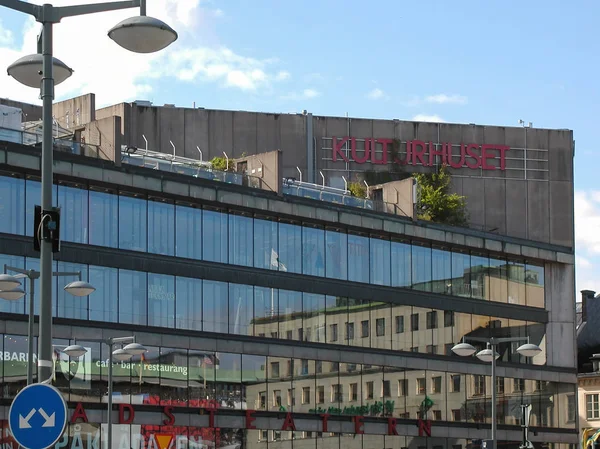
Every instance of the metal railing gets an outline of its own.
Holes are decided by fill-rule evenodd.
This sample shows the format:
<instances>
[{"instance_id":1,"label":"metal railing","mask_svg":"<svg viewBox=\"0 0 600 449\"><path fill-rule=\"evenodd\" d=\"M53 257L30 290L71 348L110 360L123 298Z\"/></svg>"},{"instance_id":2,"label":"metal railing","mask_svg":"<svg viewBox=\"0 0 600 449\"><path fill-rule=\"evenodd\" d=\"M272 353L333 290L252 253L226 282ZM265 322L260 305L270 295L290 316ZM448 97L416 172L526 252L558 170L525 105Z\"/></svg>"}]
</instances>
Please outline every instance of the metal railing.
<instances>
[{"instance_id":1,"label":"metal railing","mask_svg":"<svg viewBox=\"0 0 600 449\"><path fill-rule=\"evenodd\" d=\"M78 142L72 139L64 138L53 138L55 151L61 151L73 154L90 157L101 158L101 151L99 146L95 145ZM42 134L5 128L0 127L0 141L11 142L33 147L41 149L42 139Z\"/></svg>"}]
</instances>

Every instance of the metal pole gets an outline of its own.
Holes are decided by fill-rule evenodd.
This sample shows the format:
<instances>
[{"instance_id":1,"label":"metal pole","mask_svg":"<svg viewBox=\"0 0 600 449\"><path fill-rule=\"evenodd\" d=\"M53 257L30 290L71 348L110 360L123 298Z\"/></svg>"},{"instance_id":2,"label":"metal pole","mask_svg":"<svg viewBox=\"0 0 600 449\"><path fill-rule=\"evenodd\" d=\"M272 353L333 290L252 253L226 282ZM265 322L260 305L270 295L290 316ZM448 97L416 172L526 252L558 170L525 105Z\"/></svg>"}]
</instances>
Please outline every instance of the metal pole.
<instances>
[{"instance_id":1,"label":"metal pole","mask_svg":"<svg viewBox=\"0 0 600 449\"><path fill-rule=\"evenodd\" d=\"M35 281L36 277L30 274L29 278L30 282L30 289L28 327L28 353L27 376L27 385L33 384L33 359L34 347L33 343L34 323L34 289Z\"/></svg>"},{"instance_id":2,"label":"metal pole","mask_svg":"<svg viewBox=\"0 0 600 449\"><path fill-rule=\"evenodd\" d=\"M496 436L497 425L496 420L496 408L497 404L496 385L496 344L493 337L491 341L492 357L492 398L491 429L492 449L497 449Z\"/></svg>"},{"instance_id":3,"label":"metal pole","mask_svg":"<svg viewBox=\"0 0 600 449\"><path fill-rule=\"evenodd\" d=\"M109 360L108 383L108 404L107 413L108 411L107 420L107 445L106 449L111 449L112 445L112 422L113 384L113 360L112 356L113 350L113 342L109 340Z\"/></svg>"},{"instance_id":4,"label":"metal pole","mask_svg":"<svg viewBox=\"0 0 600 449\"><path fill-rule=\"evenodd\" d=\"M43 121L41 188L41 203L42 213L52 208L53 164L52 119L52 105L54 94L52 43L53 24L46 20L43 24L43 77L42 81ZM52 243L41 238L40 245L40 285L41 295L39 319L38 367L38 381L44 381L52 376L52 257ZM41 7L45 10L51 5L45 5Z\"/></svg>"}]
</instances>

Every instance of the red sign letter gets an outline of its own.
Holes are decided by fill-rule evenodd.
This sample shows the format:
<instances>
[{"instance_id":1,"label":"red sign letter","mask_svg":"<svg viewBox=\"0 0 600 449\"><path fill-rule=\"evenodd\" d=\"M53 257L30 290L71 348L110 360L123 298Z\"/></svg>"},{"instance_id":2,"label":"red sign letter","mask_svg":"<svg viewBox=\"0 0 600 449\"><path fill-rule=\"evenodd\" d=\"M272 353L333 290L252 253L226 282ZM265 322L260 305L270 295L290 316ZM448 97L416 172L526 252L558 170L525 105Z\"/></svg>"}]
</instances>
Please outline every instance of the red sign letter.
<instances>
[{"instance_id":1,"label":"red sign letter","mask_svg":"<svg viewBox=\"0 0 600 449\"><path fill-rule=\"evenodd\" d=\"M412 165L417 165L417 160L419 160L424 167L429 165L424 159L424 155L426 151L426 145L423 141L415 140L411 142L412 148Z\"/></svg>"},{"instance_id":2,"label":"red sign letter","mask_svg":"<svg viewBox=\"0 0 600 449\"><path fill-rule=\"evenodd\" d=\"M449 163L452 168L461 168L464 166L465 160L465 145L461 143L460 150L460 159L458 163L454 163L452 159L452 145L450 144L448 148L448 159Z\"/></svg>"},{"instance_id":3,"label":"red sign letter","mask_svg":"<svg viewBox=\"0 0 600 449\"><path fill-rule=\"evenodd\" d=\"M397 423L397 419L395 418L390 417L389 419L388 417L388 435L399 435L396 427Z\"/></svg>"},{"instance_id":4,"label":"red sign letter","mask_svg":"<svg viewBox=\"0 0 600 449\"><path fill-rule=\"evenodd\" d=\"M478 154L472 151L479 149L479 145L475 144L468 144L466 147L466 151L467 155L475 160L475 163L470 163L467 159L466 164L468 168L474 169L479 168L481 165L481 160L479 155Z\"/></svg>"},{"instance_id":5,"label":"red sign letter","mask_svg":"<svg viewBox=\"0 0 600 449\"><path fill-rule=\"evenodd\" d=\"M119 404L119 424L130 424L134 421L135 413L133 407L129 404ZM125 419L125 412L126 408L128 412L128 417L129 418Z\"/></svg>"},{"instance_id":6,"label":"red sign letter","mask_svg":"<svg viewBox=\"0 0 600 449\"><path fill-rule=\"evenodd\" d=\"M371 150L371 162L374 164L386 165L387 163L388 148L388 144L392 144L392 139L376 139L372 141L373 146ZM376 157L376 143L382 143L382 159L377 161Z\"/></svg>"},{"instance_id":7,"label":"red sign letter","mask_svg":"<svg viewBox=\"0 0 600 449\"><path fill-rule=\"evenodd\" d=\"M444 143L439 144L441 148L438 150L436 149L436 145L430 141L428 147L429 145L429 166L433 166L436 160L436 156L442 156L442 163L446 165L447 161L446 148L448 144Z\"/></svg>"},{"instance_id":8,"label":"red sign letter","mask_svg":"<svg viewBox=\"0 0 600 449\"><path fill-rule=\"evenodd\" d=\"M254 416L255 411L253 410L246 410L246 429L256 429L256 428L252 423L254 422L256 418Z\"/></svg>"},{"instance_id":9,"label":"red sign letter","mask_svg":"<svg viewBox=\"0 0 600 449\"><path fill-rule=\"evenodd\" d=\"M288 412L281 430L291 430L296 431L296 429L294 421L291 413L289 412Z\"/></svg>"},{"instance_id":10,"label":"red sign letter","mask_svg":"<svg viewBox=\"0 0 600 449\"><path fill-rule=\"evenodd\" d=\"M330 415L331 414L321 414L320 416L322 419L322 432L328 432L328 419Z\"/></svg>"},{"instance_id":11,"label":"red sign letter","mask_svg":"<svg viewBox=\"0 0 600 449\"><path fill-rule=\"evenodd\" d=\"M354 426L355 430L355 434L364 434L364 430L362 427L364 423L364 417L362 416L353 416Z\"/></svg>"},{"instance_id":12,"label":"red sign letter","mask_svg":"<svg viewBox=\"0 0 600 449\"><path fill-rule=\"evenodd\" d=\"M163 408L163 412L167 417L167 419L163 420L163 424L166 425L171 426L169 425L174 425L175 421L175 418L172 412L174 408L173 406L166 406Z\"/></svg>"},{"instance_id":13,"label":"red sign letter","mask_svg":"<svg viewBox=\"0 0 600 449\"><path fill-rule=\"evenodd\" d=\"M482 166L483 170L495 170L496 168L492 165L488 165L487 162L488 159L494 159L495 157L494 155L487 152L489 150L494 149L497 147L494 145L483 144L481 147L481 152Z\"/></svg>"},{"instance_id":14,"label":"red sign letter","mask_svg":"<svg viewBox=\"0 0 600 449\"><path fill-rule=\"evenodd\" d=\"M427 421L420 419L418 421L419 432L419 436L422 437L426 435L431 438L431 421L427 420Z\"/></svg>"},{"instance_id":15,"label":"red sign letter","mask_svg":"<svg viewBox=\"0 0 600 449\"><path fill-rule=\"evenodd\" d=\"M353 160L358 164L363 164L368 160L370 156L371 146L370 144L372 139L368 138L364 140L364 154L362 158L358 158L356 150L356 138L352 137L351 140L351 155Z\"/></svg>"},{"instance_id":16,"label":"red sign letter","mask_svg":"<svg viewBox=\"0 0 600 449\"><path fill-rule=\"evenodd\" d=\"M505 152L511 149L510 148L509 146L500 146L500 145L496 147L500 152L500 168L501 170L505 170L506 166L506 161L505 156L506 158Z\"/></svg>"},{"instance_id":17,"label":"red sign letter","mask_svg":"<svg viewBox=\"0 0 600 449\"><path fill-rule=\"evenodd\" d=\"M78 419L82 419L83 422L87 423L88 419L84 408L82 404L83 403L77 403L76 407L71 418L71 423L75 423Z\"/></svg>"},{"instance_id":18,"label":"red sign letter","mask_svg":"<svg viewBox=\"0 0 600 449\"><path fill-rule=\"evenodd\" d=\"M350 138L348 137L343 138L340 142L338 142L336 137L332 138L333 160L334 162L338 160L337 157L339 155L343 161L348 162L348 160L345 154L341 151L342 147Z\"/></svg>"}]
</instances>

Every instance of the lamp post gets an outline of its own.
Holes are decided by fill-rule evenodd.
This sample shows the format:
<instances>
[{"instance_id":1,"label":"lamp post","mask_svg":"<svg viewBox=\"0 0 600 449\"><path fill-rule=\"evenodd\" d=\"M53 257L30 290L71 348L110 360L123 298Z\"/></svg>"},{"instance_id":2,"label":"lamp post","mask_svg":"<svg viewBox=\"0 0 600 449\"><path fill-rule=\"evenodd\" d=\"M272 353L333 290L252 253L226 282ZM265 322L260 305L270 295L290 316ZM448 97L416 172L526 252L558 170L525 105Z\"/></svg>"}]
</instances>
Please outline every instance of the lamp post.
<instances>
[{"instance_id":1,"label":"lamp post","mask_svg":"<svg viewBox=\"0 0 600 449\"><path fill-rule=\"evenodd\" d=\"M52 303L51 299L52 271L52 257L53 245L58 241L57 230L58 212L52 209L53 157L52 124L52 104L54 96L54 86L68 78L73 73L71 69L53 56L53 25L68 17L139 7L140 15L123 21L108 31L108 36L125 49L139 53L149 53L162 50L177 39L177 33L169 26L158 19L146 16L146 0L134 0L56 7L50 4L36 5L20 0L0 0L0 5L33 16L42 26L40 53L20 59L8 67L8 73L21 83L31 87L41 87L41 96L43 103L42 124L41 205L40 225L37 234L40 238L40 279L41 299L39 324L38 375L39 380L49 378L52 372Z\"/></svg>"},{"instance_id":2,"label":"lamp post","mask_svg":"<svg viewBox=\"0 0 600 449\"><path fill-rule=\"evenodd\" d=\"M497 449L497 439L496 435L497 431L496 413L497 401L496 372L496 359L500 356L496 351L496 347L500 344L505 343L527 341L527 343L523 344L517 348L517 352L525 357L533 357L540 353L542 350L539 346L529 343L529 337L513 337L499 338L493 337L488 339L476 337L464 337L462 342L453 347L451 351L460 356L471 356L477 352L476 356L481 360L485 362L491 362L492 368L492 402L491 431L492 449ZM487 348L478 352L476 348L463 340L486 343Z\"/></svg>"},{"instance_id":3,"label":"lamp post","mask_svg":"<svg viewBox=\"0 0 600 449\"><path fill-rule=\"evenodd\" d=\"M34 310L34 294L35 280L40 277L40 272L32 269L28 270L4 265L4 274L0 276L0 298L11 301L20 299L26 294L20 286L20 279L25 278L29 278L29 303L28 326L28 352L27 375L27 386L33 383L33 350ZM77 276L78 280L65 285L64 290L73 295L79 297L87 296L95 291L95 287L81 279L81 272L55 272L51 275L56 277L67 276ZM9 275L7 271L18 273L17 275ZM46 379L38 377L38 379Z\"/></svg>"}]
</instances>

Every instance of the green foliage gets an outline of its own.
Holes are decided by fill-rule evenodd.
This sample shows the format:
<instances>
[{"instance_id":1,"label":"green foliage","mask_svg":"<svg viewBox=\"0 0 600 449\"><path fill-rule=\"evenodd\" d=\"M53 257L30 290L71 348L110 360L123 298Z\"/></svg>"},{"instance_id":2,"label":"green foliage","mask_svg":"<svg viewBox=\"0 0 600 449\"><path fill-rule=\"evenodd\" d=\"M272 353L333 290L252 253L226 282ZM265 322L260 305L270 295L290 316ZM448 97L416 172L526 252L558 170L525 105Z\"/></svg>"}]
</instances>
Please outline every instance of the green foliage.
<instances>
[{"instance_id":1,"label":"green foliage","mask_svg":"<svg viewBox=\"0 0 600 449\"><path fill-rule=\"evenodd\" d=\"M365 198L366 196L366 186L365 186L359 182L352 182L348 183L348 189L352 196L361 198Z\"/></svg>"},{"instance_id":2,"label":"green foliage","mask_svg":"<svg viewBox=\"0 0 600 449\"><path fill-rule=\"evenodd\" d=\"M400 181L411 177L411 175L401 164L394 162L399 159L399 154L401 142L399 139L393 139L392 143L388 147L388 161L387 170L367 170L364 175L366 180L369 185L375 185L382 184L393 181Z\"/></svg>"},{"instance_id":3,"label":"green foliage","mask_svg":"<svg viewBox=\"0 0 600 449\"><path fill-rule=\"evenodd\" d=\"M227 165L227 159L223 157L213 157L210 162L211 162L211 165L214 170L223 171L233 171L233 161L229 160L229 168Z\"/></svg>"},{"instance_id":4,"label":"green foliage","mask_svg":"<svg viewBox=\"0 0 600 449\"><path fill-rule=\"evenodd\" d=\"M413 175L418 185L417 216L420 219L441 223L459 226L466 226L468 221L468 217L466 209L465 197L454 193L449 193L451 178L447 171L445 163L434 173L417 173Z\"/></svg>"}]
</instances>

